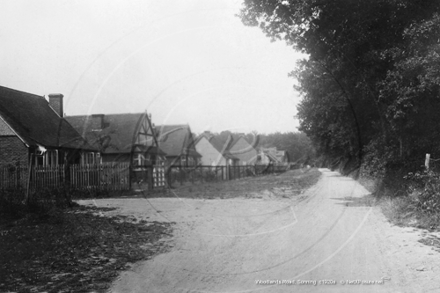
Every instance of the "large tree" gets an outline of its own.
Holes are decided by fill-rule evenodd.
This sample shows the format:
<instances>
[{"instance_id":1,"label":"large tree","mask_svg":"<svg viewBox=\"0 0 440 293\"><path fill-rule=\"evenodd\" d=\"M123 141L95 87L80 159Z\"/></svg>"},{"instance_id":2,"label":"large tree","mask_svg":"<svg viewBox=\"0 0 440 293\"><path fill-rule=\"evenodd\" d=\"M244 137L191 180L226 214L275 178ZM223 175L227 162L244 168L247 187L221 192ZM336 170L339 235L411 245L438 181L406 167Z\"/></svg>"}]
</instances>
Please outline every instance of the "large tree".
<instances>
[{"instance_id":1,"label":"large tree","mask_svg":"<svg viewBox=\"0 0 440 293\"><path fill-rule=\"evenodd\" d=\"M415 146L407 142L431 133L432 129L421 132L420 124L425 116L436 122L434 114L438 104L434 97L438 95L437 85L438 69L436 58L438 38L432 38L438 26L435 13L440 10L440 0L302 0L245 0L240 16L245 25L259 26L272 40L284 40L295 49L308 54L307 60L303 60L293 74L299 81L298 89L304 98L297 108L302 129L311 137L321 152L329 156L355 158L360 162L366 152L375 157L381 156L390 160L401 159ZM417 72L426 76L421 78ZM409 139L402 138L411 134ZM408 109L416 105L415 110Z\"/></svg>"}]
</instances>

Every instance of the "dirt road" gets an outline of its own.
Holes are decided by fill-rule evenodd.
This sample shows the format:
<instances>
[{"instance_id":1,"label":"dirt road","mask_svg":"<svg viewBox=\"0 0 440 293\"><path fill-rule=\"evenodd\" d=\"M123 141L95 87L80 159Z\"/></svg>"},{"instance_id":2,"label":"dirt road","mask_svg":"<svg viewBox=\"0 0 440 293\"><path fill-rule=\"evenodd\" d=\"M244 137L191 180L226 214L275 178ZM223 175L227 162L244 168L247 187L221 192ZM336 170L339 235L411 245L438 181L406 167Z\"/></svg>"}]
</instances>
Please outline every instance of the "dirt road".
<instances>
[{"instance_id":1,"label":"dirt road","mask_svg":"<svg viewBox=\"0 0 440 293\"><path fill-rule=\"evenodd\" d=\"M290 198L277 198L267 194L260 199L248 198L202 200L167 198L146 200L142 199L97 201L98 205L112 205L121 207L118 213L131 214L151 220L176 222L172 251L136 265L131 271L124 272L114 284L111 292L258 292L440 292L440 253L418 242L425 232L420 230L391 226L376 207L370 207L368 192L356 182L324 168L321 180L303 195Z\"/></svg>"}]
</instances>

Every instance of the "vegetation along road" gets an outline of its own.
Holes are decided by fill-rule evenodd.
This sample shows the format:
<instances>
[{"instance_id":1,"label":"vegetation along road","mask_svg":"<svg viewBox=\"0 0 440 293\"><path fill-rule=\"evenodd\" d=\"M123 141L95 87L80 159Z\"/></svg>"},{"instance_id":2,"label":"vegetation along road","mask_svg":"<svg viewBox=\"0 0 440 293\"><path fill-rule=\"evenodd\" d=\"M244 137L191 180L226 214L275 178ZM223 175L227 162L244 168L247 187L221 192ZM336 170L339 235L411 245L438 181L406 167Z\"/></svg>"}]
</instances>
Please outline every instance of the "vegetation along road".
<instances>
[{"instance_id":1,"label":"vegetation along road","mask_svg":"<svg viewBox=\"0 0 440 293\"><path fill-rule=\"evenodd\" d=\"M256 193L252 188L252 181L235 181L235 191L230 190L228 198L201 199L179 196L179 190L175 191L175 198L136 199L122 200L101 200L94 203L101 206L117 206L119 209L108 212L134 215L141 219L170 222L175 222L172 249L147 261L139 263L130 270L122 273L112 287L111 292L257 292L439 292L440 254L433 247L417 242L430 234L422 230L392 226L384 217L378 207L371 206L372 199L364 188L355 181L327 169L321 169L322 174L318 182L305 192L299 193L294 188L295 177L293 171L277 176L269 176L264 183L268 188Z\"/></svg>"}]
</instances>

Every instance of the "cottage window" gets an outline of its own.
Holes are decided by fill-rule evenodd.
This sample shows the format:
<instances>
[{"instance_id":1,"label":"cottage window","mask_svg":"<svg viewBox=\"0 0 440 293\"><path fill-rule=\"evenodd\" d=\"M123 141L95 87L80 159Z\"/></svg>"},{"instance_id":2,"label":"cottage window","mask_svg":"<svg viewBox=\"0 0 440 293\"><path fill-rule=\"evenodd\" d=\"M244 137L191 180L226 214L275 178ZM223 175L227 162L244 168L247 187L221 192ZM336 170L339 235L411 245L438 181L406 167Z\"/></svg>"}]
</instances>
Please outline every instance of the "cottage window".
<instances>
[{"instance_id":1,"label":"cottage window","mask_svg":"<svg viewBox=\"0 0 440 293\"><path fill-rule=\"evenodd\" d=\"M186 156L182 156L181 159L181 165L184 166L186 165L187 160Z\"/></svg>"},{"instance_id":2,"label":"cottage window","mask_svg":"<svg viewBox=\"0 0 440 293\"><path fill-rule=\"evenodd\" d=\"M44 158L43 156L39 156L35 155L35 165L38 166L43 166L44 164Z\"/></svg>"},{"instance_id":3,"label":"cottage window","mask_svg":"<svg viewBox=\"0 0 440 293\"><path fill-rule=\"evenodd\" d=\"M59 164L58 159L58 151L56 150L48 150L42 155L35 155L35 165L38 166L55 166Z\"/></svg>"},{"instance_id":4,"label":"cottage window","mask_svg":"<svg viewBox=\"0 0 440 293\"><path fill-rule=\"evenodd\" d=\"M141 166L148 165L151 160L151 158L149 154L144 155L142 154L138 154L136 158L134 160L134 164L137 166Z\"/></svg>"},{"instance_id":5,"label":"cottage window","mask_svg":"<svg viewBox=\"0 0 440 293\"><path fill-rule=\"evenodd\" d=\"M100 161L98 160L97 156L98 154L97 152L96 154L92 152L88 152L86 153L82 153L81 160L81 164L84 165L90 165L95 164Z\"/></svg>"},{"instance_id":6,"label":"cottage window","mask_svg":"<svg viewBox=\"0 0 440 293\"><path fill-rule=\"evenodd\" d=\"M98 164L102 164L102 158L100 153L96 153L96 163Z\"/></svg>"},{"instance_id":7,"label":"cottage window","mask_svg":"<svg viewBox=\"0 0 440 293\"><path fill-rule=\"evenodd\" d=\"M141 166L143 162L144 159L142 154L138 154L136 159L135 160L135 166Z\"/></svg>"}]
</instances>

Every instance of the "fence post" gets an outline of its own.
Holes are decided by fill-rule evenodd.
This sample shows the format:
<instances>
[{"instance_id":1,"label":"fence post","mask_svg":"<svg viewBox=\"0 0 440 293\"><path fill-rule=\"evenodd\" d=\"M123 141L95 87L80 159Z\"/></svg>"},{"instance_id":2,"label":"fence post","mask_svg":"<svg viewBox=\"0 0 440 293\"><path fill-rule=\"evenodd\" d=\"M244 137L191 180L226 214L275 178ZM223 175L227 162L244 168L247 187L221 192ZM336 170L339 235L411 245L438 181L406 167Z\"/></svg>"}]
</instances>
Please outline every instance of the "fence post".
<instances>
[{"instance_id":1,"label":"fence post","mask_svg":"<svg viewBox=\"0 0 440 293\"><path fill-rule=\"evenodd\" d=\"M27 205L28 204L30 199L29 197L30 191L31 180L32 170L32 164L34 156L34 155L32 152L30 155L30 161L28 165L29 170L28 171L28 176L27 187L25 199Z\"/></svg>"},{"instance_id":2,"label":"fence post","mask_svg":"<svg viewBox=\"0 0 440 293\"><path fill-rule=\"evenodd\" d=\"M150 191L154 188L153 183L154 185L154 174L153 174L155 171L154 166L146 166L147 170L147 174L148 190Z\"/></svg>"},{"instance_id":3,"label":"fence post","mask_svg":"<svg viewBox=\"0 0 440 293\"><path fill-rule=\"evenodd\" d=\"M425 164L426 170L429 170L430 154L427 153L425 159Z\"/></svg>"}]
</instances>

